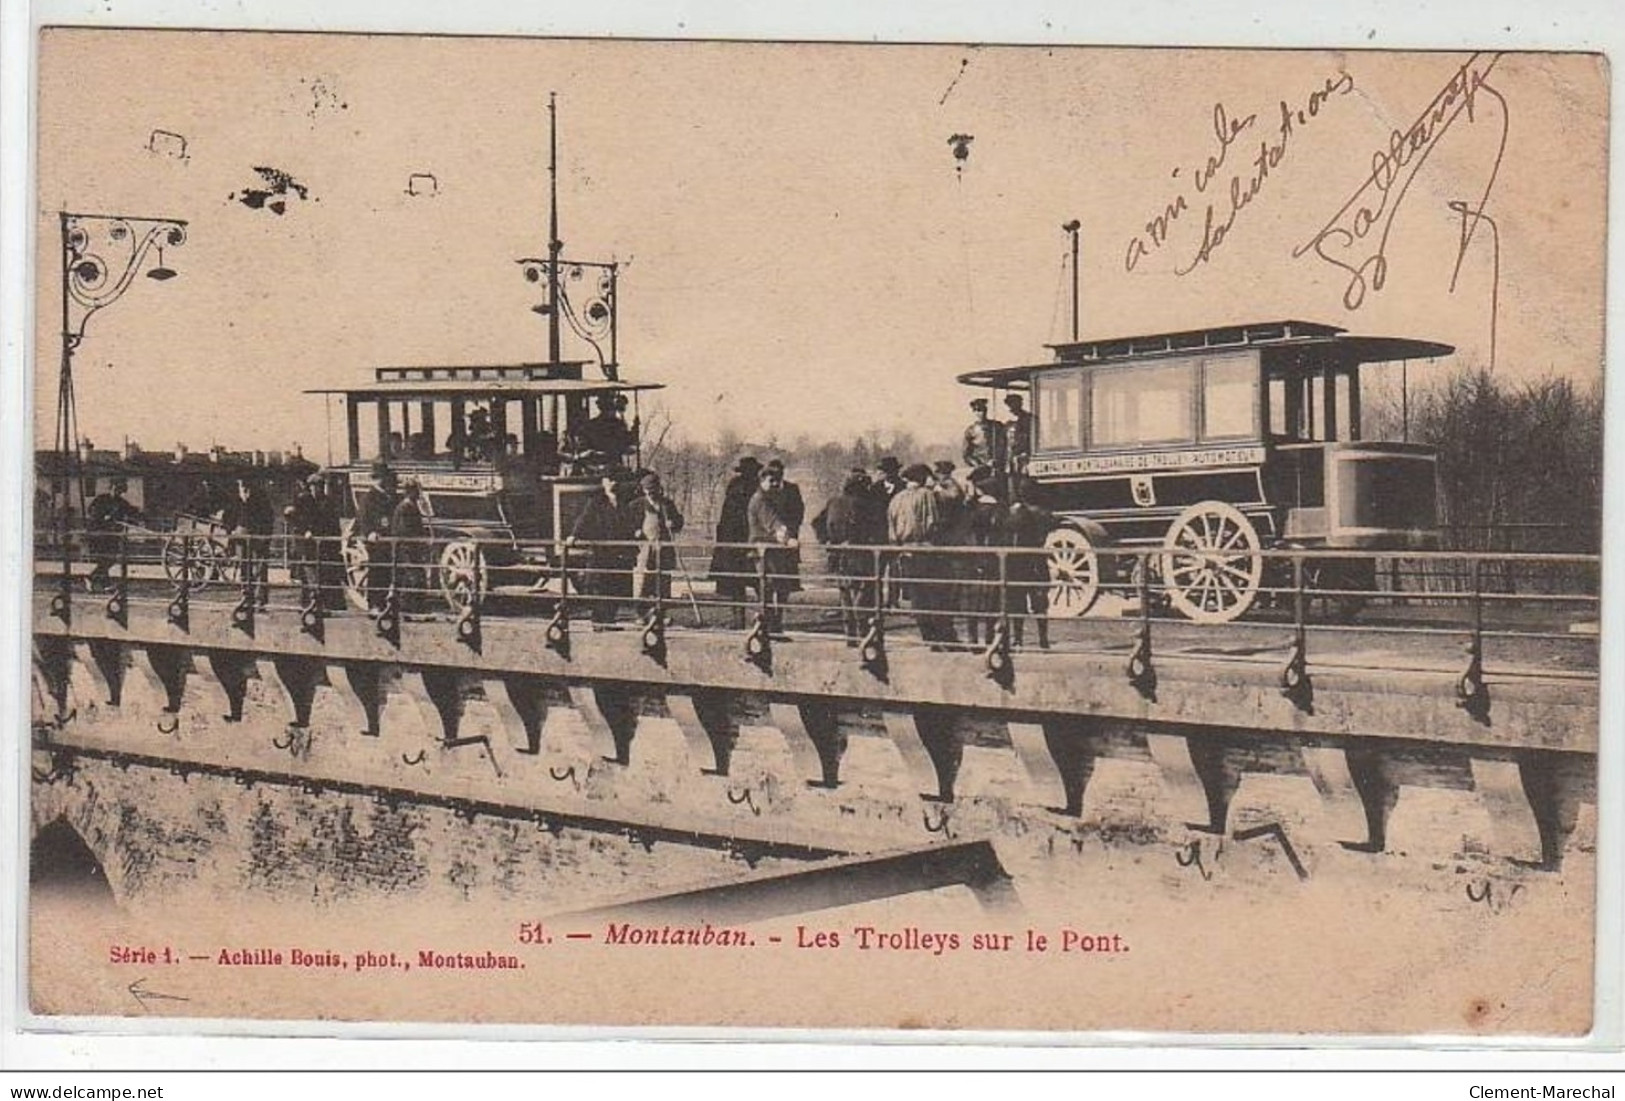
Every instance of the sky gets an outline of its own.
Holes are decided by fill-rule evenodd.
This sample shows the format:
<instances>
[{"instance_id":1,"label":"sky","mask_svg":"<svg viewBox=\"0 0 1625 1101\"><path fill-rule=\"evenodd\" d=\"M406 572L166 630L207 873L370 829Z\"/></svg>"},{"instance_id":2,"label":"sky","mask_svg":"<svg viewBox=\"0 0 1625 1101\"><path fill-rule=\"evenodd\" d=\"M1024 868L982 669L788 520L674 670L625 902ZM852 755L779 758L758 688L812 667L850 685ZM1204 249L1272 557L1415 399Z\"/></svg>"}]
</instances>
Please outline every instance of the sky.
<instances>
[{"instance_id":1,"label":"sky","mask_svg":"<svg viewBox=\"0 0 1625 1101\"><path fill-rule=\"evenodd\" d=\"M1489 365L1513 381L1555 374L1586 381L1602 373L1607 67L1596 55L751 44L52 30L40 42L35 427L43 445L52 439L60 342L58 210L185 218L187 242L164 256L176 279L141 281L91 321L75 361L80 429L100 446L292 448L322 460L331 434L323 399L301 391L364 382L374 366L545 359L546 326L514 259L546 252L547 94L558 93L561 219L566 258L622 262L620 357L624 376L667 384L657 401L682 437L847 438L873 433L948 439L968 418L960 372L1049 359L1045 345L1070 334L1067 220L1081 222L1081 335L1095 339L1291 317L1455 345L1454 364ZM308 190L279 214L240 201L261 166L282 170ZM434 194L409 194L414 173L433 174ZM1449 365L1413 365L1413 380Z\"/></svg>"}]
</instances>

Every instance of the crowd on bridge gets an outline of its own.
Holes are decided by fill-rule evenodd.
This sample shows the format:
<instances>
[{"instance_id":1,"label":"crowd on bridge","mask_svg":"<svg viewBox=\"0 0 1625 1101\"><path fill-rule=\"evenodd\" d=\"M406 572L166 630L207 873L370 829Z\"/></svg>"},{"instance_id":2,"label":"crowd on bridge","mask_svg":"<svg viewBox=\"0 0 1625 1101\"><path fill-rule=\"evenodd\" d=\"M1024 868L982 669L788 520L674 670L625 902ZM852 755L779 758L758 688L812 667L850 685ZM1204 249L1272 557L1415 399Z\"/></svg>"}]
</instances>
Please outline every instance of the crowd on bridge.
<instances>
[{"instance_id":1,"label":"crowd on bridge","mask_svg":"<svg viewBox=\"0 0 1625 1101\"><path fill-rule=\"evenodd\" d=\"M1018 394L1006 399L1014 418L1009 424L990 419L985 398L971 402L976 418L963 434L962 468L949 458L905 464L893 455L882 458L874 471L852 468L837 495L810 521L839 591L843 629L849 645L858 645L873 608L907 605L914 611L923 640L937 650L961 646L955 620L964 619L969 644L991 643L996 620L1012 613L1012 643L1021 643L1026 615L1035 618L1039 645L1047 647L1047 566L1041 554L1008 555L1001 579L999 557L975 551L984 547L1042 548L1055 517L1032 501L1025 469L1032 427ZM761 604L769 632L783 632L785 604L800 586L800 545L806 509L799 486L786 480L783 463L746 456L737 461L725 490L710 571L719 597L733 606L736 624L742 626L749 599Z\"/></svg>"}]
</instances>

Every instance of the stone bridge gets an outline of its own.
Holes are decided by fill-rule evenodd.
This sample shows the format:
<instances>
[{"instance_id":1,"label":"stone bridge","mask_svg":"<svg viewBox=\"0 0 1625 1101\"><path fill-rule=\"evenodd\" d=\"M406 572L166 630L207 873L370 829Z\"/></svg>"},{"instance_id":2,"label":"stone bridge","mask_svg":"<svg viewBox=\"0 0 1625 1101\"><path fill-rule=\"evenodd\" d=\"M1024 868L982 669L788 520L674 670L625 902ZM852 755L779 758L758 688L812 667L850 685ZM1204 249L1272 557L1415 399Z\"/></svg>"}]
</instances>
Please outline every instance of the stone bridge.
<instances>
[{"instance_id":1,"label":"stone bridge","mask_svg":"<svg viewBox=\"0 0 1625 1101\"><path fill-rule=\"evenodd\" d=\"M895 646L868 661L837 637L806 633L749 651L742 633L682 630L589 632L579 623L556 638L535 618L408 622L388 636L363 614L327 615L313 624L288 608L245 618L230 603L195 601L179 623L155 600L112 609L79 597L65 618L40 591L35 606L34 831L63 821L93 850L118 892L151 860L188 848L173 837L131 841L131 815L191 792L222 815L220 791L275 791L294 801L327 793L328 852L350 845L362 878L421 874L398 866L401 807L429 808L443 820L540 823L550 830L683 846L757 860L813 861L987 835L1054 847L1087 821L1181 844L1292 823L1279 845L1301 875L1306 853L1427 848L1435 819L1403 813L1408 800L1445 791L1470 804L1483 828L1467 843L1519 868L1553 868L1594 829L1598 707L1594 675L1492 670L1468 692L1457 669L1320 652L1296 684L1285 678L1279 655L1203 632L1202 645L1009 653L1001 670L983 654Z\"/></svg>"}]
</instances>

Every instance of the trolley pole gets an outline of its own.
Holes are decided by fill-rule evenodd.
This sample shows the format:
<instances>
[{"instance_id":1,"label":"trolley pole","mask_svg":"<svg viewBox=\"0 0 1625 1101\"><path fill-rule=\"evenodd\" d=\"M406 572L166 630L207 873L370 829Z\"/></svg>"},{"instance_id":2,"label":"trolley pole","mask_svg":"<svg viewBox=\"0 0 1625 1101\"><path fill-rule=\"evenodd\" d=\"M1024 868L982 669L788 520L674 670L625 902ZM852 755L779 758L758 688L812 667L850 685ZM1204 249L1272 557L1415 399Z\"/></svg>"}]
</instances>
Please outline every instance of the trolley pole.
<instances>
[{"instance_id":1,"label":"trolley pole","mask_svg":"<svg viewBox=\"0 0 1625 1101\"><path fill-rule=\"evenodd\" d=\"M1080 294L1079 270L1080 236L1081 224L1079 220L1074 219L1062 225L1063 230L1069 234L1071 246L1071 286L1072 300L1071 323L1071 339L1075 343L1079 338Z\"/></svg>"}]
</instances>

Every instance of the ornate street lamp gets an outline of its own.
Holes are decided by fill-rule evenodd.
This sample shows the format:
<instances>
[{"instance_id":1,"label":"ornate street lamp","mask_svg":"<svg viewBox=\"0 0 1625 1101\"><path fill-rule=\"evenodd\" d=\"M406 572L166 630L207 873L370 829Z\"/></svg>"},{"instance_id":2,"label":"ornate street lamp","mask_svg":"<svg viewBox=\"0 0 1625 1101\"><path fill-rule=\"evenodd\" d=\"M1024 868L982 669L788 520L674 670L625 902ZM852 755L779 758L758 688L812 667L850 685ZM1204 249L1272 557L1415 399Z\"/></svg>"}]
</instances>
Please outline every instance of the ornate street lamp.
<instances>
[{"instance_id":1,"label":"ornate street lamp","mask_svg":"<svg viewBox=\"0 0 1625 1101\"><path fill-rule=\"evenodd\" d=\"M165 250L185 244L187 222L174 219L60 212L62 259L62 337L56 436L56 445L62 464L62 487L60 525L63 561L62 614L66 615L66 590L71 589L68 531L74 485L78 485L83 499L72 371L73 355L82 342L89 319L121 298L142 273L154 281L165 282L177 274L166 263Z\"/></svg>"},{"instance_id":2,"label":"ornate street lamp","mask_svg":"<svg viewBox=\"0 0 1625 1101\"><path fill-rule=\"evenodd\" d=\"M547 300L531 308L549 320L549 363L556 366L561 362L562 324L568 324L578 337L592 347L606 378L612 381L618 377L618 353L616 345L616 290L618 263L572 261L562 258L563 242L559 239L557 129L556 97L550 94L549 107L549 244L547 257L525 257L517 261L529 283L547 283Z\"/></svg>"}]
</instances>

